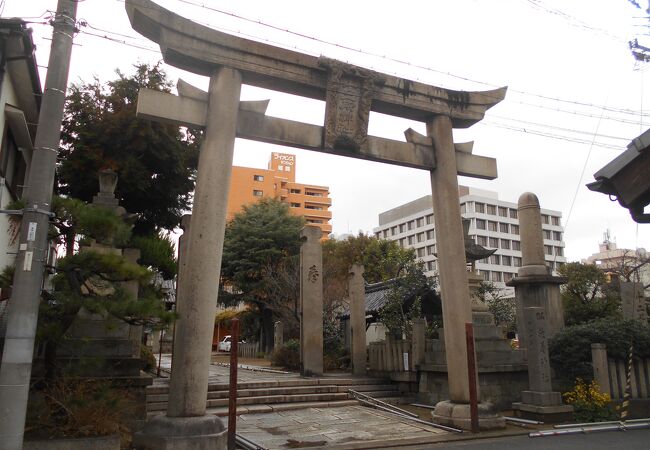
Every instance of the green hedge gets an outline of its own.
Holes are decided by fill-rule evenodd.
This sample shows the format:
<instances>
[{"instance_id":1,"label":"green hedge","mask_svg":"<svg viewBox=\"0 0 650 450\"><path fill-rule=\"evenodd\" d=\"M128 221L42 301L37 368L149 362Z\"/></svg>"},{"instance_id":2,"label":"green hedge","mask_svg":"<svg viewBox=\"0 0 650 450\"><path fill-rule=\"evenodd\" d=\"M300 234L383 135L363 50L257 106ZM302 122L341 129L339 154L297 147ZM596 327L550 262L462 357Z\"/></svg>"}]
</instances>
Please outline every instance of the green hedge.
<instances>
[{"instance_id":1,"label":"green hedge","mask_svg":"<svg viewBox=\"0 0 650 450\"><path fill-rule=\"evenodd\" d=\"M551 364L555 372L555 379L558 385L572 385L578 377L588 380L593 379L591 348L591 343L601 343L606 345L608 356L617 359L627 359L630 343L634 344L634 356L641 358L650 358L650 327L642 324L637 321L612 318L607 318L584 324L567 327L550 340L549 349Z\"/></svg>"}]
</instances>

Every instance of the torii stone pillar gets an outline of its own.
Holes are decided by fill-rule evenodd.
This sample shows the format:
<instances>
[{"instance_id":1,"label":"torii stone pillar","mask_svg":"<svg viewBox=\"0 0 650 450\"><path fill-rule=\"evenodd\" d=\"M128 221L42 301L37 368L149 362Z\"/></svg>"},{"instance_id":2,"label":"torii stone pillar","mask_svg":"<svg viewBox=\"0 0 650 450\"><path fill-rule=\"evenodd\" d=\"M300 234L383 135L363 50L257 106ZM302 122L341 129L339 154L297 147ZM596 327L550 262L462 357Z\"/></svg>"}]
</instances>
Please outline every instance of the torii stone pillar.
<instances>
[{"instance_id":1,"label":"torii stone pillar","mask_svg":"<svg viewBox=\"0 0 650 450\"><path fill-rule=\"evenodd\" d=\"M348 283L351 337L351 349L352 371L353 375L366 375L367 352L366 345L366 327L365 286L363 277L364 267L358 264L353 264L350 271L350 278Z\"/></svg>"},{"instance_id":2,"label":"torii stone pillar","mask_svg":"<svg viewBox=\"0 0 650 450\"><path fill-rule=\"evenodd\" d=\"M174 344L174 370L171 376L167 416L160 416L148 422L141 434L134 437L134 444L157 449L188 448L180 446L200 441L190 448L225 449L226 431L220 419L212 415L205 415L208 385L208 372L211 356L211 349L226 218L226 211L230 181L241 85L241 73L229 68L220 68L211 75L210 82L204 139L200 153L192 214L192 223L187 244L186 263L182 270L183 283L179 286L178 299L181 305Z\"/></svg>"},{"instance_id":3,"label":"torii stone pillar","mask_svg":"<svg viewBox=\"0 0 650 450\"><path fill-rule=\"evenodd\" d=\"M465 429L471 429L469 401L469 389L465 324L472 323L472 313L466 267L464 240L459 198L456 166L457 164L452 132L452 122L448 116L436 116L427 123L427 134L432 140L436 161L436 169L430 171L435 228L438 237L437 250L439 261L439 277L442 297L445 349L450 400L439 402L432 414L434 422L454 426ZM494 414L486 403L479 406L479 425L481 429L505 428L505 419ZM481 398L477 381L477 398ZM478 381L478 372L474 378Z\"/></svg>"},{"instance_id":4,"label":"torii stone pillar","mask_svg":"<svg viewBox=\"0 0 650 450\"><path fill-rule=\"evenodd\" d=\"M322 250L320 242L323 233L319 227L307 225L301 230L301 237L303 241L300 251L300 343L301 373L304 376L321 376L323 372L323 292L322 269Z\"/></svg>"}]
</instances>

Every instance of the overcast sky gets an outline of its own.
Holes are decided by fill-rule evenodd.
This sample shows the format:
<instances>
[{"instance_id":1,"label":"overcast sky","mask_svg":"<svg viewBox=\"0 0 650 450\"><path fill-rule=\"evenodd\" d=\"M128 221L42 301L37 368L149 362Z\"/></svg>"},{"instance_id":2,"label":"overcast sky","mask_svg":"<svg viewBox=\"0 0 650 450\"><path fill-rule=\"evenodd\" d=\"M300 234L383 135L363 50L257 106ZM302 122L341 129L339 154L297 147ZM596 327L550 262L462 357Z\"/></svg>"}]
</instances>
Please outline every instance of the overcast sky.
<instances>
[{"instance_id":1,"label":"overcast sky","mask_svg":"<svg viewBox=\"0 0 650 450\"><path fill-rule=\"evenodd\" d=\"M463 90L484 90L508 85L506 99L488 111L483 122L455 133L456 142L475 140L474 153L497 158L499 178L492 181L460 178L459 183L497 192L502 200L516 202L521 192L532 191L539 197L542 207L562 211L568 260L578 260L595 252L605 230L609 228L620 248L650 247L650 225L634 224L627 211L604 195L591 192L585 187L595 172L623 151L628 142L650 126L650 85L647 71L650 66L636 64L626 43L637 36L642 44L649 30L644 11L634 8L628 0L593 1L530 0L340 1L236 0L158 0L159 4L210 27L315 55L324 55L383 72L447 88ZM369 231L378 224L378 213L430 193L428 172L291 149L297 156L297 181L329 186L331 191L334 233ZM132 31L121 0L80 0L78 11L81 32L76 35L69 81L89 81L95 76L104 81L114 78L115 68L129 74L135 62L154 63L162 59L155 44ZM272 99L267 114L322 125L325 103L245 86L241 93L244 100ZM2 17L24 17L33 22L38 65L47 66L52 27L42 23L56 7L56 0L5 0ZM238 139L235 150L235 165L265 168L271 151L288 151L285 148ZM409 127L425 133L423 124L371 113L369 134L403 140L403 131ZM181 78L207 89L207 79L165 65L171 80Z\"/></svg>"}]
</instances>

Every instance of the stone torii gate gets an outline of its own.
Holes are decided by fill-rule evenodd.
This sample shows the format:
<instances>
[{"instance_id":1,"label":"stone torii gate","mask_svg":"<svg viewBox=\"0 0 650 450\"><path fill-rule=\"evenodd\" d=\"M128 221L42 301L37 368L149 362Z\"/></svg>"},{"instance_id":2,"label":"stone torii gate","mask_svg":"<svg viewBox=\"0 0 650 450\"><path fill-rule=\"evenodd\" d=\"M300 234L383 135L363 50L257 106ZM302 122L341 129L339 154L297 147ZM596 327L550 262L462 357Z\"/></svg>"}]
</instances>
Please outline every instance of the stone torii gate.
<instances>
[{"instance_id":1,"label":"stone torii gate","mask_svg":"<svg viewBox=\"0 0 650 450\"><path fill-rule=\"evenodd\" d=\"M210 77L209 92L204 92L181 82L178 87L179 96L142 89L138 102L138 116L181 125L205 128L205 138L201 149L188 245L183 287L179 285L179 301L182 305L177 331L174 366L183 368L172 373L167 419L201 416L205 413L208 367L226 216L227 201L235 137L421 169L430 171L435 224L438 235L438 251L450 396L451 403L468 404L469 396L464 324L472 320L464 253L457 175L493 179L497 177L496 160L472 154L472 143L453 144L452 128L468 128L482 119L486 111L504 98L506 88L480 92L453 91L376 72L323 57L315 57L226 34L195 23L161 7L149 0L126 0L126 9L133 28L159 45L165 62L181 69ZM325 124L320 126L265 116L266 102L239 102L241 83L326 101ZM367 133L370 110L426 123L426 137L410 129L405 131L405 142L371 136Z\"/></svg>"}]
</instances>

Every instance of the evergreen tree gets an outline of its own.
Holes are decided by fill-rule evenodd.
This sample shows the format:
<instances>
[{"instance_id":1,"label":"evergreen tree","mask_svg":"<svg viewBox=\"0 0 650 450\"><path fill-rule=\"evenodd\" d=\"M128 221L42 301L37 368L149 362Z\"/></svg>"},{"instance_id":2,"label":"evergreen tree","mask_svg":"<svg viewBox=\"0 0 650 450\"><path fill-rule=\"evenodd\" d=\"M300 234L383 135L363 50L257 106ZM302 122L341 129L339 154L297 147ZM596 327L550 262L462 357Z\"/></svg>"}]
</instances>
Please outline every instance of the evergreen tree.
<instances>
[{"instance_id":1,"label":"evergreen tree","mask_svg":"<svg viewBox=\"0 0 650 450\"><path fill-rule=\"evenodd\" d=\"M300 230L303 225L303 219L292 215L287 205L275 199L263 199L247 206L228 223L226 228L222 260L220 300L228 305L243 301L258 311L260 315L264 339L263 348L270 349L273 333L273 321L287 309L289 303L286 297L278 295L273 286L272 275L286 260L299 254L300 244Z\"/></svg>"},{"instance_id":2,"label":"evergreen tree","mask_svg":"<svg viewBox=\"0 0 650 450\"><path fill-rule=\"evenodd\" d=\"M170 92L171 86L160 66L135 65L135 74L127 76L117 71L118 78L107 83L103 83L96 79L89 83L74 84L69 88L62 133L61 162L57 168L58 192L63 195L90 202L93 194L98 191L97 173L103 169L114 169L121 179L115 193L121 204L128 212L138 214L133 234L142 235L151 234L161 229L172 230L177 227L182 214L190 208L191 194L194 188L195 171L198 159L198 141L196 132L171 125L136 118L137 95L140 87Z\"/></svg>"}]
</instances>

